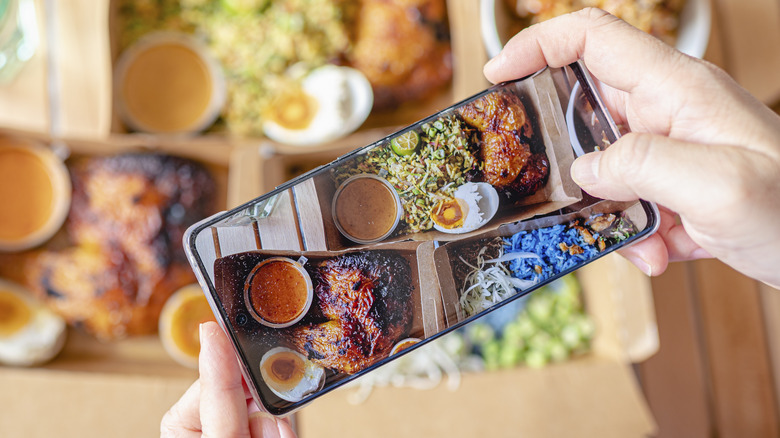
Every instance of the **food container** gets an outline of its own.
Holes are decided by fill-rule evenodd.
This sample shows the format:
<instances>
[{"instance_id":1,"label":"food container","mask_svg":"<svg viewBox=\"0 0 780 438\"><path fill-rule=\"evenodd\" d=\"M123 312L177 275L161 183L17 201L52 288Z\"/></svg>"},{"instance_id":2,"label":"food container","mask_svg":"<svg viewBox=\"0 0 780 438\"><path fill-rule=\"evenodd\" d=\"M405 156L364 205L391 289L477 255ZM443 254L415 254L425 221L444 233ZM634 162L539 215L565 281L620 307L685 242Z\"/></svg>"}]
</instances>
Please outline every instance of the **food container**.
<instances>
[{"instance_id":1,"label":"food container","mask_svg":"<svg viewBox=\"0 0 780 438\"><path fill-rule=\"evenodd\" d=\"M333 219L335 225L341 234L354 242L361 244L369 244L383 240L393 233L399 222L403 211L399 196L393 187L384 179L375 175L364 174L351 177L344 181L335 192L332 205Z\"/></svg>"},{"instance_id":2,"label":"food container","mask_svg":"<svg viewBox=\"0 0 780 438\"><path fill-rule=\"evenodd\" d=\"M61 159L49 149L38 142L17 138L0 136L0 201L3 205L4 214L0 215L0 252L15 252L38 246L52 237L60 228L67 216L71 200L71 183L68 171Z\"/></svg>"},{"instance_id":3,"label":"food container","mask_svg":"<svg viewBox=\"0 0 780 438\"><path fill-rule=\"evenodd\" d=\"M674 20L678 23L675 40L675 47L684 53L699 58L703 57L709 41L711 24L711 8L709 0L687 0L679 14ZM504 45L518 30L517 20L507 6L508 2L501 0L480 0L480 26L483 42L489 57L496 56L501 50Z\"/></svg>"},{"instance_id":4,"label":"food container","mask_svg":"<svg viewBox=\"0 0 780 438\"><path fill-rule=\"evenodd\" d=\"M268 327L275 328L283 328L291 326L301 320L308 311L313 299L313 289L310 275L299 262L285 257L273 257L264 260L256 265L248 275L244 285L244 301L249 312L255 320Z\"/></svg>"},{"instance_id":5,"label":"food container","mask_svg":"<svg viewBox=\"0 0 780 438\"><path fill-rule=\"evenodd\" d=\"M192 134L203 130L212 124L220 114L226 98L225 80L220 66L196 37L184 34L168 32L154 32L143 37L122 53L117 62L114 75L114 99L118 115L127 126L136 131L160 134Z\"/></svg>"}]
</instances>

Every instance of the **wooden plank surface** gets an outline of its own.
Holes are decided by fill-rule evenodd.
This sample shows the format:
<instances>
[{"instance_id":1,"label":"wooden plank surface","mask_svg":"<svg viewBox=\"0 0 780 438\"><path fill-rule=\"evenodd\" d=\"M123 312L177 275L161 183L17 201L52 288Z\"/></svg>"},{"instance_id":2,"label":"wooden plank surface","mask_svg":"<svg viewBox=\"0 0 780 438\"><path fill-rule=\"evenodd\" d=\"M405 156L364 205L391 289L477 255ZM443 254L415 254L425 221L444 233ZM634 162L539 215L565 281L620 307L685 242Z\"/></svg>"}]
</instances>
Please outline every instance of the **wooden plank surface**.
<instances>
[{"instance_id":1,"label":"wooden plank surface","mask_svg":"<svg viewBox=\"0 0 780 438\"><path fill-rule=\"evenodd\" d=\"M638 365L640 379L646 398L658 425L657 438L709 437L714 435L714 426L709 404L707 377L697 320L698 307L695 299L689 264L677 263L671 265L663 275L652 279L653 297L655 305L660 347L655 355Z\"/></svg>"},{"instance_id":2,"label":"wooden plank surface","mask_svg":"<svg viewBox=\"0 0 780 438\"><path fill-rule=\"evenodd\" d=\"M772 373L762 310L762 305L757 282L738 273L720 262L712 260L693 262L693 279L696 286L696 295L701 307L701 319L704 345L708 356L708 368L712 393L712 407L719 437L777 437L779 432L778 427L777 404L772 383Z\"/></svg>"},{"instance_id":3,"label":"wooden plank surface","mask_svg":"<svg viewBox=\"0 0 780 438\"><path fill-rule=\"evenodd\" d=\"M310 178L293 187L294 200L299 220L303 241L304 249L308 251L323 251L328 250L322 213L318 200L314 178Z\"/></svg>"},{"instance_id":4,"label":"wooden plank surface","mask_svg":"<svg viewBox=\"0 0 780 438\"><path fill-rule=\"evenodd\" d=\"M272 214L266 218L258 219L257 224L260 237L261 243L263 249L285 250L302 250L303 247L301 239L299 226L292 195L291 190L287 190L277 194L278 198Z\"/></svg>"}]
</instances>

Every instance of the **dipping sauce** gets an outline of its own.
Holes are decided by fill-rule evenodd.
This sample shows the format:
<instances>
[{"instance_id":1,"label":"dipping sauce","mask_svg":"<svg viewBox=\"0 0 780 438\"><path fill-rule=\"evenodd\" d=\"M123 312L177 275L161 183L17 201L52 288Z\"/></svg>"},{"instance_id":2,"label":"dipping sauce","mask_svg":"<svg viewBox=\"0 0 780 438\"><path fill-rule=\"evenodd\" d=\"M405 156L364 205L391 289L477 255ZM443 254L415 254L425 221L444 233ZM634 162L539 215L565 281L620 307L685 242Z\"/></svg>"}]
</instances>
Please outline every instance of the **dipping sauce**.
<instances>
[{"instance_id":1,"label":"dipping sauce","mask_svg":"<svg viewBox=\"0 0 780 438\"><path fill-rule=\"evenodd\" d=\"M290 324L301 318L310 304L313 292L310 278L291 260L280 258L273 258L260 263L250 274L246 287L246 292L248 303L255 316L260 318L260 322L265 322L277 325Z\"/></svg>"},{"instance_id":2,"label":"dipping sauce","mask_svg":"<svg viewBox=\"0 0 780 438\"><path fill-rule=\"evenodd\" d=\"M157 133L178 133L199 131L208 126L217 116L224 99L220 92L224 87L215 67L211 66L201 50L182 36L178 38L160 37L140 41L124 53L118 64L118 78L120 115L126 123L136 130Z\"/></svg>"},{"instance_id":3,"label":"dipping sauce","mask_svg":"<svg viewBox=\"0 0 780 438\"><path fill-rule=\"evenodd\" d=\"M343 234L347 237L359 243L371 243L386 237L392 232L399 220L399 204L397 196L393 189L377 177L367 176L359 176L347 181L341 188L334 203L334 217Z\"/></svg>"},{"instance_id":4,"label":"dipping sauce","mask_svg":"<svg viewBox=\"0 0 780 438\"><path fill-rule=\"evenodd\" d=\"M70 179L66 168L53 153L41 146L18 143L5 139L0 139L0 206L0 250L21 250L37 245L55 233L64 220L68 209L70 197Z\"/></svg>"}]
</instances>

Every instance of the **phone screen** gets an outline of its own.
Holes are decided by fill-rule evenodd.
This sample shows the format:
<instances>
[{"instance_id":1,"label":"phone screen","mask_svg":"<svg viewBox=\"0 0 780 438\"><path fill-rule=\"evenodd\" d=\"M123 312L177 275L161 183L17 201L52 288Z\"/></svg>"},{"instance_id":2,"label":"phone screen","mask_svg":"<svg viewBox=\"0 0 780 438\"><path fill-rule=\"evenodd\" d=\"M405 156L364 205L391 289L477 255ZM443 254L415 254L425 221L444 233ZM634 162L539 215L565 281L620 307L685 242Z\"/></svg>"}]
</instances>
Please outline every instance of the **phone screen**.
<instances>
[{"instance_id":1,"label":"phone screen","mask_svg":"<svg viewBox=\"0 0 780 438\"><path fill-rule=\"evenodd\" d=\"M616 202L594 198L583 192L570 178L570 166L577 156L607 147L620 136L617 128L604 107L586 70L576 63L561 69L547 68L531 76L495 86L374 143L358 149L285 184L248 203L192 226L185 237L185 249L218 319L231 338L242 363L244 374L257 401L272 414L284 415L388 361L540 287L612 251L649 235L658 227L656 206L642 201Z\"/></svg>"}]
</instances>

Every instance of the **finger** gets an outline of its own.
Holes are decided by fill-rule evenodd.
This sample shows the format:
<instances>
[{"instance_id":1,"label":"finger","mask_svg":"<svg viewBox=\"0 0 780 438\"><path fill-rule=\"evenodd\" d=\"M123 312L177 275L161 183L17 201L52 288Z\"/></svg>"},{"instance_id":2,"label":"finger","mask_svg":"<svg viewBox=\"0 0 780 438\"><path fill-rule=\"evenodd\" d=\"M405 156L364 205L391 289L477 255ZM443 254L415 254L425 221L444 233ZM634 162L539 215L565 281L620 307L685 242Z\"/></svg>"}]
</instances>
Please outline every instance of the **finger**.
<instances>
[{"instance_id":1,"label":"finger","mask_svg":"<svg viewBox=\"0 0 780 438\"><path fill-rule=\"evenodd\" d=\"M216 322L208 322L200 325L201 352L199 358L200 382L201 387L200 408L200 417L204 436L215 437L248 437L248 421L246 399L240 370L233 350L229 341Z\"/></svg>"},{"instance_id":2,"label":"finger","mask_svg":"<svg viewBox=\"0 0 780 438\"><path fill-rule=\"evenodd\" d=\"M590 71L603 82L622 91L630 91L639 83L651 85L679 72L679 64L670 61L683 61L686 57L671 47L602 10L587 8L580 11L551 19L526 28L511 39L500 53L485 66L484 73L488 80L495 83L527 76L546 66L561 67L582 59Z\"/></svg>"},{"instance_id":3,"label":"finger","mask_svg":"<svg viewBox=\"0 0 780 438\"><path fill-rule=\"evenodd\" d=\"M201 425L199 413L200 387L200 381L196 380L188 389L185 393L171 408L164 416L161 422L161 437L177 437L188 436L199 437L201 433Z\"/></svg>"},{"instance_id":4,"label":"finger","mask_svg":"<svg viewBox=\"0 0 780 438\"><path fill-rule=\"evenodd\" d=\"M724 205L728 195L736 195L733 182L738 176L735 169L748 168L754 165L754 161L745 151L727 146L695 144L656 135L629 133L605 150L584 155L576 159L571 168L571 175L575 182L591 195L604 199L624 201L643 199L663 205L684 216L688 213L695 213L700 217L706 212ZM713 194L709 198L702 194Z\"/></svg>"}]
</instances>

